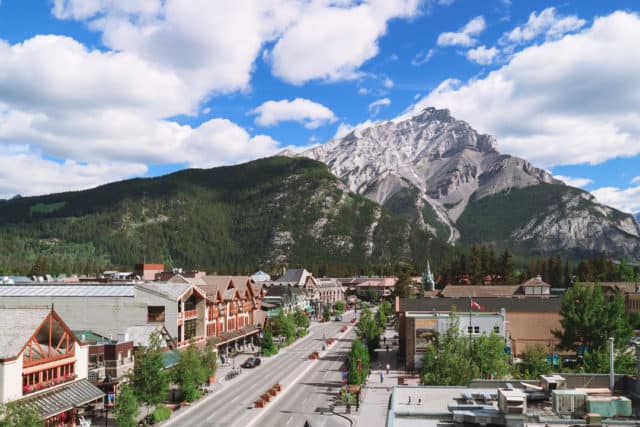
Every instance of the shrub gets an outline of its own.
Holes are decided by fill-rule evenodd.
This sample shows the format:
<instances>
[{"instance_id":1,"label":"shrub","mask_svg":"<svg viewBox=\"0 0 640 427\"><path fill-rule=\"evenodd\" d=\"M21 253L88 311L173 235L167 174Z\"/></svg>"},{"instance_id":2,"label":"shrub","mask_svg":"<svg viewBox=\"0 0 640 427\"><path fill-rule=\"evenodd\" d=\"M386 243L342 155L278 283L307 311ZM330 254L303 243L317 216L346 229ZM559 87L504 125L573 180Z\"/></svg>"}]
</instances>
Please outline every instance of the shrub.
<instances>
[{"instance_id":1,"label":"shrub","mask_svg":"<svg viewBox=\"0 0 640 427\"><path fill-rule=\"evenodd\" d=\"M158 423L165 420L169 419L171 416L171 410L167 407L163 405L158 405L154 410L151 415L151 417L154 423Z\"/></svg>"}]
</instances>

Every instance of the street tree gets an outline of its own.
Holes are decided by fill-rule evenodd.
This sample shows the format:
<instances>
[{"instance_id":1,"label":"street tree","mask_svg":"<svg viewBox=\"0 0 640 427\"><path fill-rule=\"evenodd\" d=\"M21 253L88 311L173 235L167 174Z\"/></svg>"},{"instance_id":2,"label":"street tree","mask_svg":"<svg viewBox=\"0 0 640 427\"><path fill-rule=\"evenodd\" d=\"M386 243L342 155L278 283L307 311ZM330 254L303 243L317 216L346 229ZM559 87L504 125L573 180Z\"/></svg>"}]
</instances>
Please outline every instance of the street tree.
<instances>
[{"instance_id":1,"label":"street tree","mask_svg":"<svg viewBox=\"0 0 640 427\"><path fill-rule=\"evenodd\" d=\"M617 345L623 345L627 343L631 335L630 323L626 311L622 294L618 291L613 298L607 299L604 295L600 284L596 284L593 286L581 285L574 286L566 292L561 305L560 313L563 317L561 321L562 329L554 331L554 335L560 339L561 348L576 350L580 347L591 350L604 348L607 344L609 337L613 337Z\"/></svg>"},{"instance_id":2,"label":"street tree","mask_svg":"<svg viewBox=\"0 0 640 427\"><path fill-rule=\"evenodd\" d=\"M458 328L459 323L456 319L452 319L449 323L447 330L442 333L437 335L434 343L427 348L423 357L423 366L421 373L423 383L427 385L466 385L475 376L476 372L469 356L468 346L468 342L460 336Z\"/></svg>"},{"instance_id":3,"label":"street tree","mask_svg":"<svg viewBox=\"0 0 640 427\"><path fill-rule=\"evenodd\" d=\"M190 402L195 400L200 397L201 393L198 388L201 384L205 382L208 376L208 371L203 365L202 357L197 347L193 343L185 350L180 352L178 362L174 369L174 380L180 387L184 399Z\"/></svg>"},{"instance_id":4,"label":"street tree","mask_svg":"<svg viewBox=\"0 0 640 427\"><path fill-rule=\"evenodd\" d=\"M296 327L306 329L310 326L310 321L309 317L302 309L298 308L293 314L293 320Z\"/></svg>"},{"instance_id":5,"label":"street tree","mask_svg":"<svg viewBox=\"0 0 640 427\"><path fill-rule=\"evenodd\" d=\"M379 344L379 339L381 330L376 320L368 308L364 308L361 312L360 319L356 326L356 333L359 339L366 344L370 355L373 355Z\"/></svg>"},{"instance_id":6,"label":"street tree","mask_svg":"<svg viewBox=\"0 0 640 427\"><path fill-rule=\"evenodd\" d=\"M119 393L116 399L114 411L114 416L118 427L137 427L137 416L139 411L138 402L131 386L125 383L121 388Z\"/></svg>"},{"instance_id":7,"label":"street tree","mask_svg":"<svg viewBox=\"0 0 640 427\"><path fill-rule=\"evenodd\" d=\"M28 406L20 402L12 402L8 404L0 406L0 427L39 427L44 426L44 422L43 422L39 412L34 407Z\"/></svg>"},{"instance_id":8,"label":"street tree","mask_svg":"<svg viewBox=\"0 0 640 427\"><path fill-rule=\"evenodd\" d=\"M214 378L217 370L217 353L212 345L207 345L202 355L202 365L205 370L206 378Z\"/></svg>"},{"instance_id":9,"label":"street tree","mask_svg":"<svg viewBox=\"0 0 640 427\"><path fill-rule=\"evenodd\" d=\"M147 405L147 416L149 412L150 406L154 406L162 402L166 396L170 380L169 374L164 368L164 360L160 345L161 341L160 335L155 331L151 336L149 345L144 351L140 352L136 355L134 368L131 383L134 393L138 401Z\"/></svg>"},{"instance_id":10,"label":"street tree","mask_svg":"<svg viewBox=\"0 0 640 427\"><path fill-rule=\"evenodd\" d=\"M344 312L346 307L346 303L343 301L339 301L341 300L334 302L334 310L338 312Z\"/></svg>"},{"instance_id":11,"label":"street tree","mask_svg":"<svg viewBox=\"0 0 640 427\"><path fill-rule=\"evenodd\" d=\"M491 379L502 378L509 373L509 364L508 357L504 350L505 345L504 338L494 333L487 335L482 335L473 340L472 356L472 360L477 369L479 378L486 379Z\"/></svg>"}]
</instances>

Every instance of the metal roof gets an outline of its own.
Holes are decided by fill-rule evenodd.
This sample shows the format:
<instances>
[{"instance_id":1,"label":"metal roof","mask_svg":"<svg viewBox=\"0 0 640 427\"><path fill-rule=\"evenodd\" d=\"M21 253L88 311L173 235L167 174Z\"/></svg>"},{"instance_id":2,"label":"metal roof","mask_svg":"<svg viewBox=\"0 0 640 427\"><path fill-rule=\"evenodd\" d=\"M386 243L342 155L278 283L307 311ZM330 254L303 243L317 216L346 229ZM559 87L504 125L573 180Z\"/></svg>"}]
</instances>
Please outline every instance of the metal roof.
<instances>
[{"instance_id":1,"label":"metal roof","mask_svg":"<svg viewBox=\"0 0 640 427\"><path fill-rule=\"evenodd\" d=\"M36 408L44 419L100 399L104 398L104 393L86 379L82 379L52 389L20 400L27 406Z\"/></svg>"},{"instance_id":2,"label":"metal roof","mask_svg":"<svg viewBox=\"0 0 640 427\"><path fill-rule=\"evenodd\" d=\"M38 285L6 285L0 286L0 297L134 297L134 293L135 285L131 284L124 285L106 284L93 284L89 285L85 284L53 285L40 284Z\"/></svg>"}]
</instances>

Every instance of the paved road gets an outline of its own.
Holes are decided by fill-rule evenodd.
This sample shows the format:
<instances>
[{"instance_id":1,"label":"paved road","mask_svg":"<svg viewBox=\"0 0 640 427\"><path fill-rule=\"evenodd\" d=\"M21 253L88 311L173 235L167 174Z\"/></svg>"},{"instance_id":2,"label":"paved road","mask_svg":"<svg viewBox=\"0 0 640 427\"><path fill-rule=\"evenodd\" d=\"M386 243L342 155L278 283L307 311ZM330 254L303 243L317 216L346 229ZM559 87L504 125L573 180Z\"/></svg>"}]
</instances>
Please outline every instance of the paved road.
<instances>
[{"instance_id":1,"label":"paved road","mask_svg":"<svg viewBox=\"0 0 640 427\"><path fill-rule=\"evenodd\" d=\"M320 351L322 347L322 336L333 337L340 335L339 330L343 325L350 325L349 321L353 316L352 312L344 316L343 321L319 324L311 328L309 335L283 351L279 355L263 360L262 366L252 370L243 369L242 374L233 380L226 382L222 388L191 408L183 408L164 425L180 427L231 427L235 426L244 427L250 424L259 416L259 421L254 423L255 426L276 426L300 427L304 424L294 424L286 419L282 425L274 419L281 406L285 411L292 406L305 413L313 413L318 406L328 407L327 396L323 395L319 397L315 395L322 389L311 385L340 380L339 365L336 355L344 351L351 344L346 341L340 341L327 349L326 360L308 361L308 355L313 351ZM282 395L263 409L252 409L255 401L275 383L282 383L285 388ZM320 424L328 427L333 424ZM351 331L344 339L352 335ZM263 413L265 408L269 413Z\"/></svg>"}]
</instances>

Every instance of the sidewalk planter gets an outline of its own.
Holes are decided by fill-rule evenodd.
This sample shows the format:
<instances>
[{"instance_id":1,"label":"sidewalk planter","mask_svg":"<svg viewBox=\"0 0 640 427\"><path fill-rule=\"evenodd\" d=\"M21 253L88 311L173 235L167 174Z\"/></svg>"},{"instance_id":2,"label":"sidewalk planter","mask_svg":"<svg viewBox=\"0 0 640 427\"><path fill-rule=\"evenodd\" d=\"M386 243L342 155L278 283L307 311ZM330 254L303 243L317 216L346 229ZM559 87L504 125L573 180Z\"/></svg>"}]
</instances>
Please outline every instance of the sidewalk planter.
<instances>
[{"instance_id":1,"label":"sidewalk planter","mask_svg":"<svg viewBox=\"0 0 640 427\"><path fill-rule=\"evenodd\" d=\"M340 331L343 333L347 331L347 327L345 326L343 326Z\"/></svg>"},{"instance_id":2,"label":"sidewalk planter","mask_svg":"<svg viewBox=\"0 0 640 427\"><path fill-rule=\"evenodd\" d=\"M264 402L270 402L271 398L270 394L268 393L266 393L262 395L261 398Z\"/></svg>"},{"instance_id":3,"label":"sidewalk planter","mask_svg":"<svg viewBox=\"0 0 640 427\"><path fill-rule=\"evenodd\" d=\"M263 408L264 406L264 401L262 399L258 399L257 401L256 399L255 406L257 408Z\"/></svg>"},{"instance_id":4,"label":"sidewalk planter","mask_svg":"<svg viewBox=\"0 0 640 427\"><path fill-rule=\"evenodd\" d=\"M275 397L277 393L277 390L275 388L271 388L269 391L269 395L273 397Z\"/></svg>"},{"instance_id":5,"label":"sidewalk planter","mask_svg":"<svg viewBox=\"0 0 640 427\"><path fill-rule=\"evenodd\" d=\"M354 318L353 320L352 318L350 322L353 323L351 324L356 323L356 319Z\"/></svg>"},{"instance_id":6,"label":"sidewalk planter","mask_svg":"<svg viewBox=\"0 0 640 427\"><path fill-rule=\"evenodd\" d=\"M326 345L328 346L332 345L335 341L333 338L328 338L326 341Z\"/></svg>"},{"instance_id":7,"label":"sidewalk planter","mask_svg":"<svg viewBox=\"0 0 640 427\"><path fill-rule=\"evenodd\" d=\"M215 382L215 376L210 376L208 380L210 385L213 385Z\"/></svg>"},{"instance_id":8,"label":"sidewalk planter","mask_svg":"<svg viewBox=\"0 0 640 427\"><path fill-rule=\"evenodd\" d=\"M319 357L319 353L317 352L318 351L314 352L309 355L309 359L311 360L315 360Z\"/></svg>"},{"instance_id":9,"label":"sidewalk planter","mask_svg":"<svg viewBox=\"0 0 640 427\"><path fill-rule=\"evenodd\" d=\"M282 389L282 388L280 384L276 384L273 386L279 393Z\"/></svg>"}]
</instances>

